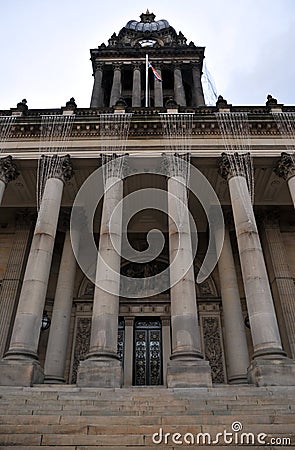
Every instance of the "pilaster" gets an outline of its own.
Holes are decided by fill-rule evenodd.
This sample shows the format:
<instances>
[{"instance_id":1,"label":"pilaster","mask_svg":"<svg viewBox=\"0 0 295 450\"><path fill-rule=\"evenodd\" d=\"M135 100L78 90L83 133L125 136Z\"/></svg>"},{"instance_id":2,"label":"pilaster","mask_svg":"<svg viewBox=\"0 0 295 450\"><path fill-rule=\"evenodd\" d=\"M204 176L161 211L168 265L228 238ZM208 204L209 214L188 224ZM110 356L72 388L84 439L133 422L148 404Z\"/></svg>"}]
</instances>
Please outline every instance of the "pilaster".
<instances>
[{"instance_id":1,"label":"pilaster","mask_svg":"<svg viewBox=\"0 0 295 450\"><path fill-rule=\"evenodd\" d=\"M2 284L0 298L0 357L3 357L7 347L11 331L11 324L16 310L20 292L22 280L24 272L24 267L30 242L30 238L32 231L33 216L25 211L22 213L17 214L15 234L6 269Z\"/></svg>"}]
</instances>

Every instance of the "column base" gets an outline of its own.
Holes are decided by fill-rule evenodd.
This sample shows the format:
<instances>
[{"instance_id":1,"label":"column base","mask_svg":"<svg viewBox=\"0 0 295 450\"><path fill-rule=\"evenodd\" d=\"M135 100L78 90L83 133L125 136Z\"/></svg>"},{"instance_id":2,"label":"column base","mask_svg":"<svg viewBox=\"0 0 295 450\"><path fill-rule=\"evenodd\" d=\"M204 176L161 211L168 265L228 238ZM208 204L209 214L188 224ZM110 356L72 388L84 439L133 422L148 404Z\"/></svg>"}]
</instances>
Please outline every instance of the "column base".
<instances>
[{"instance_id":1,"label":"column base","mask_svg":"<svg viewBox=\"0 0 295 450\"><path fill-rule=\"evenodd\" d=\"M167 365L167 388L184 388L207 387L211 387L212 385L211 369L208 361L202 360L186 360L177 359L173 360L170 360Z\"/></svg>"},{"instance_id":2,"label":"column base","mask_svg":"<svg viewBox=\"0 0 295 450\"><path fill-rule=\"evenodd\" d=\"M62 377L55 376L51 376L45 375L44 382L44 384L65 384L65 379Z\"/></svg>"},{"instance_id":3,"label":"column base","mask_svg":"<svg viewBox=\"0 0 295 450\"><path fill-rule=\"evenodd\" d=\"M81 361L78 369L77 378L77 386L82 387L101 387L120 388L122 385L122 366L120 360L110 359L88 359Z\"/></svg>"},{"instance_id":4,"label":"column base","mask_svg":"<svg viewBox=\"0 0 295 450\"><path fill-rule=\"evenodd\" d=\"M233 385L244 384L248 384L247 374L242 374L240 375L234 375L230 377L228 377L228 384Z\"/></svg>"},{"instance_id":5,"label":"column base","mask_svg":"<svg viewBox=\"0 0 295 450\"><path fill-rule=\"evenodd\" d=\"M258 358L251 361L250 365L248 369L248 380L249 384L253 384L260 387L265 386L295 386L295 361L286 358L282 359L266 359Z\"/></svg>"},{"instance_id":6,"label":"column base","mask_svg":"<svg viewBox=\"0 0 295 450\"><path fill-rule=\"evenodd\" d=\"M32 386L35 384L42 384L44 381L44 373L38 361L32 360L9 360L4 359L0 361L0 385L5 386Z\"/></svg>"}]
</instances>

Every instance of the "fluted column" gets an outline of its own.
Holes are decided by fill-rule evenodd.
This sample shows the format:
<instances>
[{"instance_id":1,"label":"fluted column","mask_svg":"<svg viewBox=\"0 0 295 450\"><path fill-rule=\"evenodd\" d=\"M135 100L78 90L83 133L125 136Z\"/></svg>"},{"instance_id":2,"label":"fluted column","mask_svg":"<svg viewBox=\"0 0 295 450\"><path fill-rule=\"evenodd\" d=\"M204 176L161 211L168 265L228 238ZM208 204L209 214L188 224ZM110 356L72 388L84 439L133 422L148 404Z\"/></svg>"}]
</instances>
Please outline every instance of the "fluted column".
<instances>
[{"instance_id":1,"label":"fluted column","mask_svg":"<svg viewBox=\"0 0 295 450\"><path fill-rule=\"evenodd\" d=\"M46 354L44 370L45 374L45 382L50 383L61 383L65 382L64 375L68 342L68 338L71 318L73 294L76 270L76 261L71 242L70 231L69 228L66 232L59 272L54 302L51 324Z\"/></svg>"},{"instance_id":2,"label":"fluted column","mask_svg":"<svg viewBox=\"0 0 295 450\"><path fill-rule=\"evenodd\" d=\"M231 166L228 154L223 154L220 169L220 173L228 182L236 232L245 292L251 329L254 352L253 358L248 371L248 382L258 385L279 384L295 385L295 366L291 367L282 348L278 325L271 292L263 254L246 178L236 169Z\"/></svg>"},{"instance_id":3,"label":"fluted column","mask_svg":"<svg viewBox=\"0 0 295 450\"><path fill-rule=\"evenodd\" d=\"M51 178L47 179L44 190L25 273L9 349L0 365L0 384L19 385L30 385L43 382L44 375L39 363L37 353L41 322L45 301L53 251L64 182L72 176L72 169L69 156L60 158L60 163Z\"/></svg>"},{"instance_id":4,"label":"fluted column","mask_svg":"<svg viewBox=\"0 0 295 450\"><path fill-rule=\"evenodd\" d=\"M281 154L281 158L278 162L276 167L274 171L278 176L283 178L286 182L287 181L290 193L293 202L294 208L295 206L295 153L292 155L284 152Z\"/></svg>"},{"instance_id":5,"label":"fluted column","mask_svg":"<svg viewBox=\"0 0 295 450\"><path fill-rule=\"evenodd\" d=\"M98 64L95 71L94 76L94 82L92 94L90 107L96 108L97 107L103 107L104 105L104 94L102 84L103 72L103 68L102 64Z\"/></svg>"},{"instance_id":6,"label":"fluted column","mask_svg":"<svg viewBox=\"0 0 295 450\"><path fill-rule=\"evenodd\" d=\"M120 256L115 249L121 249L122 217L122 206L120 202L123 197L123 182L119 168L120 164L118 159L115 157L102 167L104 171L105 189L101 222L99 247L96 270L96 277L93 306L91 334L89 352L86 360L81 362L78 370L77 385L82 386L120 387L122 383L122 367L117 354L118 324L120 283ZM110 228L111 215L117 206L117 213L112 228Z\"/></svg>"},{"instance_id":7,"label":"fluted column","mask_svg":"<svg viewBox=\"0 0 295 450\"><path fill-rule=\"evenodd\" d=\"M133 80L132 99L132 107L140 107L141 105L141 75L140 64L136 63L133 63Z\"/></svg>"},{"instance_id":8,"label":"fluted column","mask_svg":"<svg viewBox=\"0 0 295 450\"><path fill-rule=\"evenodd\" d=\"M184 88L183 83L183 79L182 77L181 66L177 64L174 67L174 97L177 104L181 106L186 106L186 101Z\"/></svg>"},{"instance_id":9,"label":"fluted column","mask_svg":"<svg viewBox=\"0 0 295 450\"><path fill-rule=\"evenodd\" d=\"M16 165L13 161L12 156L8 155L10 156L0 158L0 205L1 205L6 185L11 181L15 180L19 175L19 172Z\"/></svg>"},{"instance_id":10,"label":"fluted column","mask_svg":"<svg viewBox=\"0 0 295 450\"><path fill-rule=\"evenodd\" d=\"M218 261L218 267L222 300L223 315L224 321L224 332L226 351L227 370L228 380L230 384L236 384L247 383L247 370L249 366L249 358L245 328L240 299L237 277L228 228L226 228L224 236L223 248ZM221 230L216 231L216 242L222 240Z\"/></svg>"},{"instance_id":11,"label":"fluted column","mask_svg":"<svg viewBox=\"0 0 295 450\"><path fill-rule=\"evenodd\" d=\"M154 106L157 107L163 107L163 86L162 82L157 80L154 77ZM161 68L160 67L156 67L156 69L161 78L162 78Z\"/></svg>"},{"instance_id":12,"label":"fluted column","mask_svg":"<svg viewBox=\"0 0 295 450\"><path fill-rule=\"evenodd\" d=\"M179 155L170 155L165 157L167 161L168 185L168 212L170 268L171 323L172 333L172 352L167 370L167 387L202 386L211 386L211 374L208 362L203 360L201 348L200 331L198 321L192 247L188 208L187 191L186 183L187 179L186 167L182 168L178 161ZM190 264L187 273L183 270Z\"/></svg>"},{"instance_id":13,"label":"fluted column","mask_svg":"<svg viewBox=\"0 0 295 450\"><path fill-rule=\"evenodd\" d=\"M201 79L201 75L200 65L198 64L193 64L192 67L193 87L193 106L201 106L205 105L205 102L203 90Z\"/></svg>"},{"instance_id":14,"label":"fluted column","mask_svg":"<svg viewBox=\"0 0 295 450\"><path fill-rule=\"evenodd\" d=\"M118 64L114 66L113 82L112 85L110 100L110 107L114 106L119 99L121 95L121 88L122 90L121 81L121 65Z\"/></svg>"},{"instance_id":15,"label":"fluted column","mask_svg":"<svg viewBox=\"0 0 295 450\"><path fill-rule=\"evenodd\" d=\"M13 315L16 309L20 292L21 285L24 269L25 261L30 242L30 237L32 230L32 215L24 213L17 214L16 221L16 228L14 236L13 243L10 253L1 288L0 299L0 357L3 357L7 346L13 318Z\"/></svg>"},{"instance_id":16,"label":"fluted column","mask_svg":"<svg viewBox=\"0 0 295 450\"><path fill-rule=\"evenodd\" d=\"M278 215L272 212L264 216L263 225L266 241L269 251L274 278L273 283L275 283L276 288L280 304L280 308L282 312L284 320L286 333L288 338L292 358L295 359L295 287L293 279L291 275L286 257L286 249L282 237L279 224Z\"/></svg>"}]
</instances>

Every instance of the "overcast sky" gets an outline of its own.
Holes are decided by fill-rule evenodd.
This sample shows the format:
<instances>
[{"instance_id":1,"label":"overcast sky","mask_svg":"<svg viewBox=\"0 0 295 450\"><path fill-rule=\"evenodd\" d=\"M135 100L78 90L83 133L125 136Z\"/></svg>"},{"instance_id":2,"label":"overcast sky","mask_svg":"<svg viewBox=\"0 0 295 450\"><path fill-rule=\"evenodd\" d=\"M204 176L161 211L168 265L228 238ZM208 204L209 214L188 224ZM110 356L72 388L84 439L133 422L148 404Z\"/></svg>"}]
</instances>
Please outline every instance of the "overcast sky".
<instances>
[{"instance_id":1,"label":"overcast sky","mask_svg":"<svg viewBox=\"0 0 295 450\"><path fill-rule=\"evenodd\" d=\"M73 95L79 107L89 107L93 80L89 49L108 41L113 32L117 33L131 19L140 20L138 16L148 8L156 14L156 20L167 19L177 32L182 31L188 40L205 47L206 64L215 82L218 93L222 95L231 103L237 105L261 105L265 103L266 96L269 92L282 103L295 105L295 0L191 0L187 1L163 0L128 1L68 0L0 0L0 109L8 109L25 97L30 108L60 108Z\"/></svg>"}]
</instances>

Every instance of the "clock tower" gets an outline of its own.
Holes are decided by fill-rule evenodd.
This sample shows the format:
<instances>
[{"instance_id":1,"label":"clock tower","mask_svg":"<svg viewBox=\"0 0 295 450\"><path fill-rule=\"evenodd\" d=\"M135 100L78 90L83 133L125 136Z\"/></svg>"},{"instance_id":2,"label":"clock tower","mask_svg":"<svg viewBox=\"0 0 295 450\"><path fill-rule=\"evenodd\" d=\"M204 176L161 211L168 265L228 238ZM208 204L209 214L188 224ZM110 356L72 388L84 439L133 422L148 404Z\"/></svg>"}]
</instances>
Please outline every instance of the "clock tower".
<instances>
[{"instance_id":1,"label":"clock tower","mask_svg":"<svg viewBox=\"0 0 295 450\"><path fill-rule=\"evenodd\" d=\"M156 107L164 107L167 100L172 98L180 107L196 107L205 105L201 79L204 54L204 47L197 47L192 41L187 45L187 40L181 32L177 33L173 27L164 19L156 21L154 14L148 11L140 15L140 21L131 20L119 31L118 36L115 32L108 41L108 45L102 44L97 48L91 50L91 59L93 68L94 82L91 103L91 108L104 108L113 107L119 99L123 99L129 107L143 107L145 103L146 85L145 66L146 54L155 69L162 78L162 82L155 80L150 70L148 83L149 87L149 106Z\"/></svg>"}]
</instances>

